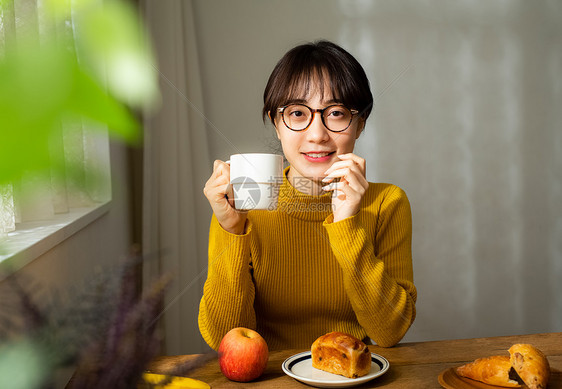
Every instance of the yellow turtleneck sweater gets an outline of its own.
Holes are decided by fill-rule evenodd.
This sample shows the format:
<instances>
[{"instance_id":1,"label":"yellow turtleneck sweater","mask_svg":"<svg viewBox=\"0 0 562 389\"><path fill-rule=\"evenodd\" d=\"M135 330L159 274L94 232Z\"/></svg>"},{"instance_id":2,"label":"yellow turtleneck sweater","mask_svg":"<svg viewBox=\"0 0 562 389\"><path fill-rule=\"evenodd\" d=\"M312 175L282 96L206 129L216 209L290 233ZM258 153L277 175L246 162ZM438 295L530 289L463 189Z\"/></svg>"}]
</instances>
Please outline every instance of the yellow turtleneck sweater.
<instances>
[{"instance_id":1,"label":"yellow turtleneck sweater","mask_svg":"<svg viewBox=\"0 0 562 389\"><path fill-rule=\"evenodd\" d=\"M249 211L245 235L235 235L224 230L213 215L210 229L208 274L199 311L199 325L202 336L212 348L217 349L224 334L233 328L241 326L257 330L266 340L270 349L308 348L316 338L330 331L342 331L360 339L369 338L380 346L389 347L400 341L414 320L417 294L413 281L411 250L411 214L409 202L404 192L394 185L370 183L358 214L334 223L331 208L331 193L318 196L305 195L294 188L287 180L288 167L280 190L278 210L273 211Z\"/></svg>"}]
</instances>

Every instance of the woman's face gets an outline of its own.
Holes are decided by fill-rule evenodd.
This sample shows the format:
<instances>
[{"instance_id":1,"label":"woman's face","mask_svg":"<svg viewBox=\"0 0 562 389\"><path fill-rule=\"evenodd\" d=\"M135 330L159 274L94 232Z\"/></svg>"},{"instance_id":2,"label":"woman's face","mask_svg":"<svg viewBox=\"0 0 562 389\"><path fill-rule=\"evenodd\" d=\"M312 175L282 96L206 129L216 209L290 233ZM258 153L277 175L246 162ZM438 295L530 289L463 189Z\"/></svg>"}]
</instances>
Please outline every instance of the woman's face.
<instances>
[{"instance_id":1,"label":"woman's face","mask_svg":"<svg viewBox=\"0 0 562 389\"><path fill-rule=\"evenodd\" d=\"M299 191L311 193L303 185L309 186L311 180L317 187L325 176L324 172L335 162L338 161L337 155L353 152L355 143L364 127L364 121L355 116L350 126L344 131L336 133L328 130L322 122L320 113L315 113L311 124L306 130L297 132L286 127L279 113L275 119L277 135L281 142L284 154L291 166L288 175L290 181ZM321 109L335 103L329 93L330 87L324 87L325 94L322 96L318 87L310 88L310 93L302 103L313 109Z\"/></svg>"}]
</instances>

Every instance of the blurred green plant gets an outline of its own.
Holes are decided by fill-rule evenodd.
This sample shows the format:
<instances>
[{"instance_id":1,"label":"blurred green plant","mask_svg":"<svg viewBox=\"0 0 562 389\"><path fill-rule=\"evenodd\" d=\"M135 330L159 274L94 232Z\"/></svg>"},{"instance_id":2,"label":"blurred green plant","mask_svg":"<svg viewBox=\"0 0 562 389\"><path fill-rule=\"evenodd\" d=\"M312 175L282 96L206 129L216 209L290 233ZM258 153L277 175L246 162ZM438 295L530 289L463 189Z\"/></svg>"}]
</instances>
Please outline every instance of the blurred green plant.
<instances>
[{"instance_id":1,"label":"blurred green plant","mask_svg":"<svg viewBox=\"0 0 562 389\"><path fill-rule=\"evenodd\" d=\"M31 26L32 33L20 34L8 30L9 18L15 19L14 12L28 0L0 0L0 31L5 38L0 57L0 185L17 179L28 171L47 171L54 173L64 168L62 155L54 155L49 150L51 136L57 131L64 120L82 118L106 125L110 135L128 143L134 143L140 140L141 131L132 109L148 109L158 101L157 76L152 67L154 60L147 37L136 11L131 4L116 0L53 0L44 0L41 18L34 12L22 12L17 17L18 26ZM62 21L68 27L62 35L59 27ZM43 28L38 28L40 18Z\"/></svg>"},{"instance_id":2,"label":"blurred green plant","mask_svg":"<svg viewBox=\"0 0 562 389\"><path fill-rule=\"evenodd\" d=\"M93 130L106 127L110 136L129 144L141 142L141 131L134 110L151 110L159 101L157 75L152 66L155 62L148 38L136 9L129 3L117 0L0 0L0 186L17 181L30 172L67 175L70 168L64 161L64 155L52 152L52 139L60 134L61 124L70 121L94 122L103 126L92 126ZM33 389L49 386L53 369L80 357L75 348L61 349L61 344L68 348L74 344L70 335L89 333L113 334L113 343L109 345L103 335L90 344L91 356L100 356L96 363L108 362L101 356L122 357L125 351L136 357L121 360L131 362L129 384L134 381L155 348L154 324L147 325L145 320L152 320L161 302L164 285L159 282L151 293L140 301L129 296L132 280L120 283L122 306L112 306L110 314L100 315L100 305L76 305L83 314L77 316L61 307L55 312L65 312L61 320L73 317L88 317L97 314L96 331L84 331L86 327L65 321L53 322L48 310L32 302L33 293L24 288L19 291L19 308L27 314L22 331L16 331L17 336L0 336L0 387ZM13 315L3 307L0 316L0 329L10 327ZM143 349L114 347L144 337ZM74 387L102 387L89 383ZM104 369L105 374L115 374L118 370ZM82 367L92 368L90 359ZM121 352L110 355L113 349ZM6 302L4 294L0 302Z\"/></svg>"}]
</instances>

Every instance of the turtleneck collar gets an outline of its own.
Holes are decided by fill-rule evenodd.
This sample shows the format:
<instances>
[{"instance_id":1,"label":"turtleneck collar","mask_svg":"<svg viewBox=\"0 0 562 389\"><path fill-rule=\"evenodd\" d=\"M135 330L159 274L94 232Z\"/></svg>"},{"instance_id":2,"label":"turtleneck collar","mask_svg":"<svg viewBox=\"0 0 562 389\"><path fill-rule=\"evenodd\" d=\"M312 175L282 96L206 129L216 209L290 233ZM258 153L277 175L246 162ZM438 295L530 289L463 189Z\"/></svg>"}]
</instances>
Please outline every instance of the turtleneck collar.
<instances>
[{"instance_id":1,"label":"turtleneck collar","mask_svg":"<svg viewBox=\"0 0 562 389\"><path fill-rule=\"evenodd\" d=\"M303 193L291 185L287 177L290 166L284 169L283 182L280 188L278 206L277 211L284 212L291 216L302 220L317 221L323 221L332 213L331 204L331 192L316 196Z\"/></svg>"}]
</instances>

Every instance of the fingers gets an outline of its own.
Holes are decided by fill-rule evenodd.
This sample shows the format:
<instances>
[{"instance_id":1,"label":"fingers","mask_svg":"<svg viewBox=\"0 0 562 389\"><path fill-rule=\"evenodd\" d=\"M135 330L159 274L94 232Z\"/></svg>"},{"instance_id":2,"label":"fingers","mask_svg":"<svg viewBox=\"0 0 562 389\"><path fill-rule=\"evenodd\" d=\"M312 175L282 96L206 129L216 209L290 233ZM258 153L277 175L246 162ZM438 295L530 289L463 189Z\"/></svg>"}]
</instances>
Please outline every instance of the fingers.
<instances>
[{"instance_id":1,"label":"fingers","mask_svg":"<svg viewBox=\"0 0 562 389\"><path fill-rule=\"evenodd\" d=\"M353 154L346 154L338 156L342 160L335 163L324 173L328 175L323 179L323 183L330 183L335 184L334 179L339 178L342 185L325 186L325 191L334 190L337 188L341 191L347 186L362 196L368 188L368 183L365 176L365 160Z\"/></svg>"},{"instance_id":2,"label":"fingers","mask_svg":"<svg viewBox=\"0 0 562 389\"><path fill-rule=\"evenodd\" d=\"M367 190L369 185L365 175L365 160L351 153L347 154L338 155L341 161L336 162L324 173L328 175L322 181L329 184L324 186L322 190L334 192L334 196L341 200L359 201ZM333 181L339 177L339 182Z\"/></svg>"},{"instance_id":3,"label":"fingers","mask_svg":"<svg viewBox=\"0 0 562 389\"><path fill-rule=\"evenodd\" d=\"M209 202L215 216L220 225L227 231L232 233L239 234L243 233L245 223L247 216L247 212L243 212L235 209L233 186L230 183L230 165L217 159L213 164L213 171L206 183L203 191Z\"/></svg>"},{"instance_id":4,"label":"fingers","mask_svg":"<svg viewBox=\"0 0 562 389\"><path fill-rule=\"evenodd\" d=\"M351 177L361 177L366 182L365 178L362 174L357 166L348 166L338 169L334 170L321 181L327 183L332 182L335 178L346 179L351 179Z\"/></svg>"},{"instance_id":5,"label":"fingers","mask_svg":"<svg viewBox=\"0 0 562 389\"><path fill-rule=\"evenodd\" d=\"M350 163L351 163L357 166L362 174L365 176L366 174L366 160L352 153L348 153L346 154L341 154L337 156L341 161L334 163L331 168L335 166L336 164L336 168L341 165L346 166Z\"/></svg>"},{"instance_id":6,"label":"fingers","mask_svg":"<svg viewBox=\"0 0 562 389\"><path fill-rule=\"evenodd\" d=\"M352 153L348 153L346 154L341 154L337 157L345 161L346 160L351 160L355 162L360 168L363 173L367 172L366 171L366 160Z\"/></svg>"},{"instance_id":7,"label":"fingers","mask_svg":"<svg viewBox=\"0 0 562 389\"><path fill-rule=\"evenodd\" d=\"M338 155L341 161L336 162L325 171L326 176L323 182L331 182L334 178L339 177L345 177L346 174L354 173L365 178L365 174L366 168L364 159L353 154L346 154Z\"/></svg>"},{"instance_id":8,"label":"fingers","mask_svg":"<svg viewBox=\"0 0 562 389\"><path fill-rule=\"evenodd\" d=\"M227 186L225 195L228 201L229 205L233 208L235 208L234 194L233 187L229 182L227 185Z\"/></svg>"},{"instance_id":9,"label":"fingers","mask_svg":"<svg viewBox=\"0 0 562 389\"><path fill-rule=\"evenodd\" d=\"M213 172L206 184L211 184L216 183L217 185L231 182L230 181L230 166L224 162L219 160L215 160L213 166Z\"/></svg>"},{"instance_id":10,"label":"fingers","mask_svg":"<svg viewBox=\"0 0 562 389\"><path fill-rule=\"evenodd\" d=\"M365 193L368 188L369 184L363 177L353 174L347 174L343 176L339 182L331 182L323 187L324 190L333 190L337 188L342 189L347 186L356 192L362 195Z\"/></svg>"},{"instance_id":11,"label":"fingers","mask_svg":"<svg viewBox=\"0 0 562 389\"><path fill-rule=\"evenodd\" d=\"M344 198L349 200L353 199L360 200L366 192L367 188L361 185L360 182L352 180L352 183L344 180L343 181L330 183L330 184L323 187L324 191L328 192L332 191L336 197L342 199Z\"/></svg>"},{"instance_id":12,"label":"fingers","mask_svg":"<svg viewBox=\"0 0 562 389\"><path fill-rule=\"evenodd\" d=\"M212 177L217 177L221 175L230 175L230 165L220 160L215 160L213 164L213 172L211 176Z\"/></svg>"},{"instance_id":13,"label":"fingers","mask_svg":"<svg viewBox=\"0 0 562 389\"><path fill-rule=\"evenodd\" d=\"M230 166L224 162L216 159L213 164L213 173L206 183L203 191L206 197L210 200L217 201L226 196L224 195L228 195L231 200L233 198L231 185L230 184Z\"/></svg>"}]
</instances>

